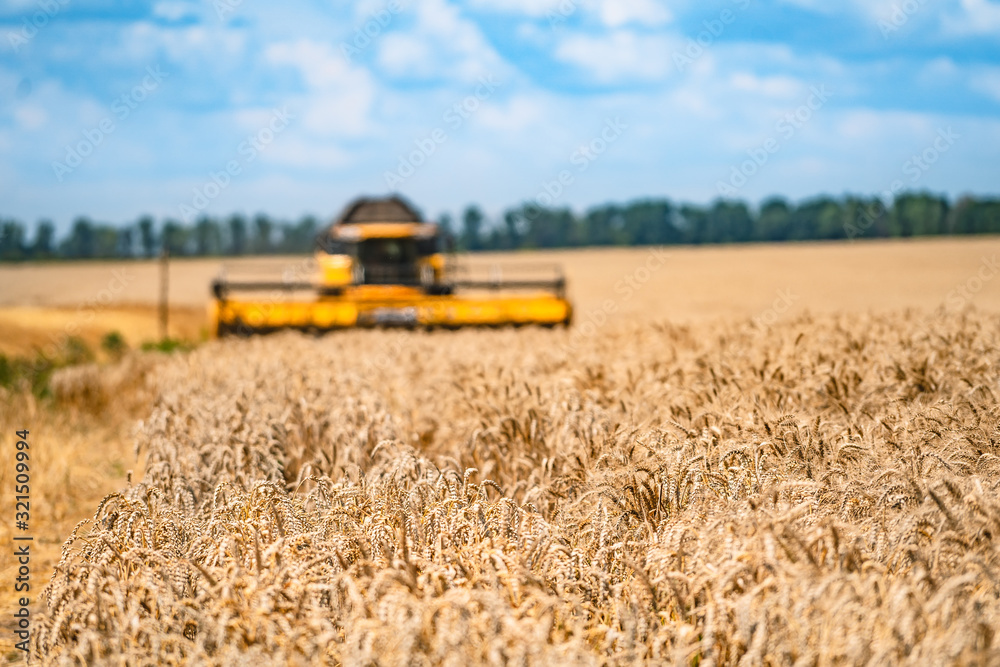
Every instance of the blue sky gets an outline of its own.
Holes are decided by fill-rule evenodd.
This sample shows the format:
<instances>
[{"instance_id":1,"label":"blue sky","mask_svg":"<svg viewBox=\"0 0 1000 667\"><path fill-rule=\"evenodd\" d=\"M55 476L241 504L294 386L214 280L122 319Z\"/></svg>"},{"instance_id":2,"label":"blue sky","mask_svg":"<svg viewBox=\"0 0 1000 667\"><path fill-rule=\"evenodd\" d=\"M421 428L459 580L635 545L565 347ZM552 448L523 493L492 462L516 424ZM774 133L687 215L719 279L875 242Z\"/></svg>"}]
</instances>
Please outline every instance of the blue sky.
<instances>
[{"instance_id":1,"label":"blue sky","mask_svg":"<svg viewBox=\"0 0 1000 667\"><path fill-rule=\"evenodd\" d=\"M331 216L356 194L401 191L431 216L477 202L494 215L507 205L533 200L576 208L649 196L704 203L724 194L756 202L773 193L797 199L819 194L875 194L901 187L949 194L1000 194L1000 2L985 0L742 0L657 2L653 0L376 0L351 3L243 0L164 1L8 0L0 4L0 212L29 222L48 217L64 228L79 213L117 224L147 212L159 218L264 211L280 217Z\"/></svg>"}]
</instances>

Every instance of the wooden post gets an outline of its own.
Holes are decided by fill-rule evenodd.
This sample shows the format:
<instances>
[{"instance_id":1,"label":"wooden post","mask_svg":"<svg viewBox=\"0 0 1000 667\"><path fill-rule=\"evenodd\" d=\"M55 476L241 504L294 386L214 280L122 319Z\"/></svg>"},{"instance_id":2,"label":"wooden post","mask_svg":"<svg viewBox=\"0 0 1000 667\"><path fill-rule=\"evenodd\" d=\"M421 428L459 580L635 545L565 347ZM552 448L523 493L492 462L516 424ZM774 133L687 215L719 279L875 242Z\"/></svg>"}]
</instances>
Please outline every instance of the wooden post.
<instances>
[{"instance_id":1,"label":"wooden post","mask_svg":"<svg viewBox=\"0 0 1000 667\"><path fill-rule=\"evenodd\" d=\"M169 247L164 243L160 258L159 324L161 342L167 340L168 336L168 328L169 298L168 294L169 286Z\"/></svg>"}]
</instances>

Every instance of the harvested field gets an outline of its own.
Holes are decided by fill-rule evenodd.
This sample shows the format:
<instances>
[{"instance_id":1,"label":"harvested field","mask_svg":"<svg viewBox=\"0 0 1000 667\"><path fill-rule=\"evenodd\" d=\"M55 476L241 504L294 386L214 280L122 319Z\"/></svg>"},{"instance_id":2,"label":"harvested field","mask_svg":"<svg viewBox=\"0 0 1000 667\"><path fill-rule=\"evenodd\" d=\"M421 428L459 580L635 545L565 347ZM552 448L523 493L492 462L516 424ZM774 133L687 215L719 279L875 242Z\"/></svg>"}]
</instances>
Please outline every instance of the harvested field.
<instances>
[{"instance_id":1,"label":"harvested field","mask_svg":"<svg viewBox=\"0 0 1000 667\"><path fill-rule=\"evenodd\" d=\"M667 261L653 271L631 299L624 299L624 286L617 291L614 286L637 271L652 256L649 248L616 248L476 254L462 260L474 263L509 262L555 262L565 267L571 295L581 311L600 307L607 298L619 300L623 315L648 316L686 322L711 320L721 316L750 316L769 306L777 291L791 289L801 298L797 307L823 313L912 308L932 309L945 303L948 292L973 277L981 264L1000 254L1000 236L821 243L756 244L741 246L679 246L662 249ZM0 265L0 309L13 306L74 307L97 303L99 308L157 304L159 267L155 261ZM241 270L264 263L286 268L303 262L298 256L236 259L176 259L170 265L170 299L173 306L204 310L209 294L209 284L223 263ZM994 287L976 293L976 306L1000 312L1000 288ZM104 291L111 292L111 304L99 303Z\"/></svg>"},{"instance_id":2,"label":"harvested field","mask_svg":"<svg viewBox=\"0 0 1000 667\"><path fill-rule=\"evenodd\" d=\"M948 294L975 274L988 245L962 249L965 262L889 273L880 285L911 292L894 308L885 293L852 291L857 277L827 278L798 258L800 301L770 316L783 269L763 287L733 278L730 255L702 271L719 279L662 300L718 301L703 317L677 318L644 287L599 326L591 317L570 330L356 331L316 338L289 333L256 339L216 341L174 356L131 353L119 365L64 368L51 382L61 422L39 407L0 410L2 446L25 419L44 423L48 465L57 466L58 436L101 425L111 454L134 442L143 462L129 482L123 470L93 481L92 490L116 489L102 501L81 491L73 500L90 519L75 528L34 617L33 653L44 663L200 663L379 664L993 664L1000 660L995 629L1000 625L1000 324L996 285L987 282L964 304L948 303ZM610 261L579 300L583 316L614 296L614 282L638 265ZM10 489L12 470L0 466L0 485ZM39 504L58 502L55 480L52 486Z\"/></svg>"}]
</instances>

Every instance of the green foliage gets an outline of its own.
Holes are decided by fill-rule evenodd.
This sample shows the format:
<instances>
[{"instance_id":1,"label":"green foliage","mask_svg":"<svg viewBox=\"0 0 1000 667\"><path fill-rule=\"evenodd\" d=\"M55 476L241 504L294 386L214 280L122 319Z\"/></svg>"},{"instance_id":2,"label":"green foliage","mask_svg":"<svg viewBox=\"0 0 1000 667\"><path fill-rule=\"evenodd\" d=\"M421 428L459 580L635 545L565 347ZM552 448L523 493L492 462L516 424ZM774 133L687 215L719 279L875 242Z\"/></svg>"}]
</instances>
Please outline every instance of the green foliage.
<instances>
[{"instance_id":1,"label":"green foliage","mask_svg":"<svg viewBox=\"0 0 1000 667\"><path fill-rule=\"evenodd\" d=\"M206 216L199 218L194 228L195 248L195 254L199 256L216 256L222 253L222 244L221 229L217 223Z\"/></svg>"},{"instance_id":2,"label":"green foliage","mask_svg":"<svg viewBox=\"0 0 1000 667\"><path fill-rule=\"evenodd\" d=\"M187 254L186 249L191 234L191 230L185 227L179 222L175 220L167 220L163 225L161 245L166 248L170 255L175 257Z\"/></svg>"},{"instance_id":3,"label":"green foliage","mask_svg":"<svg viewBox=\"0 0 1000 667\"><path fill-rule=\"evenodd\" d=\"M0 353L0 386L8 388L12 386L14 377L14 369L12 363L4 354Z\"/></svg>"},{"instance_id":4,"label":"green foliage","mask_svg":"<svg viewBox=\"0 0 1000 667\"><path fill-rule=\"evenodd\" d=\"M33 358L19 357L8 358L0 353L0 386L7 389L18 390L27 389L37 396L41 397L47 393L48 380L56 365L53 361L40 355Z\"/></svg>"},{"instance_id":5,"label":"green foliage","mask_svg":"<svg viewBox=\"0 0 1000 667\"><path fill-rule=\"evenodd\" d=\"M973 234L996 233L1000 227L1000 199L988 200L977 200L967 197L959 200L952 212L949 221L949 232L957 234Z\"/></svg>"},{"instance_id":6,"label":"green foliage","mask_svg":"<svg viewBox=\"0 0 1000 667\"><path fill-rule=\"evenodd\" d=\"M482 232L481 231L484 220L484 216L481 210L475 205L471 205L464 211L463 218L462 247L467 250L478 250L483 248Z\"/></svg>"},{"instance_id":7,"label":"green foliage","mask_svg":"<svg viewBox=\"0 0 1000 667\"><path fill-rule=\"evenodd\" d=\"M185 352L194 349L195 345L190 342L177 339L166 338L158 341L150 341L144 342L141 346L142 351L155 351L167 353L179 352Z\"/></svg>"},{"instance_id":8,"label":"green foliage","mask_svg":"<svg viewBox=\"0 0 1000 667\"><path fill-rule=\"evenodd\" d=\"M253 248L255 254L268 254L274 252L274 227L270 218L264 214L257 214L254 219L254 229Z\"/></svg>"},{"instance_id":9,"label":"green foliage","mask_svg":"<svg viewBox=\"0 0 1000 667\"><path fill-rule=\"evenodd\" d=\"M64 341L56 355L51 357L40 352L28 357L22 356L8 357L0 353L0 387L17 391L29 391L37 397L41 398L49 396L49 382L52 375L58 368L89 362L94 359L93 353L82 339L75 337L69 337Z\"/></svg>"},{"instance_id":10,"label":"green foliage","mask_svg":"<svg viewBox=\"0 0 1000 667\"><path fill-rule=\"evenodd\" d=\"M794 203L776 196L765 200L756 209L739 200L717 200L708 205L677 204L666 199L644 198L627 203L595 206L579 215L567 207L553 208L530 202L511 207L492 220L475 204L469 205L457 219L445 212L438 218L449 247L456 242L464 250L515 250L523 248L700 244L904 237L935 235L1000 234L1000 199L962 198L952 204L947 198L927 192L901 193L889 207L876 198L821 196ZM165 245L172 256L264 255L277 253L304 254L312 252L324 223L309 215L295 222L281 221L259 213L250 220L237 213L224 220L205 215L190 224L168 219L159 228L149 215L121 228L78 217L66 236L57 243L52 222L40 221L31 242L23 225L15 220L0 220L0 263L36 259L93 259L155 257Z\"/></svg>"},{"instance_id":11,"label":"green foliage","mask_svg":"<svg viewBox=\"0 0 1000 667\"><path fill-rule=\"evenodd\" d=\"M612 204L595 207L578 216L568 209L545 208L529 203L507 210L495 224L480 219L473 225L466 224L462 241L466 249L503 249L590 246L699 244L850 239L861 237L895 237L949 234L1000 234L1000 200L961 199L953 208L946 198L927 193L904 193L888 208L878 199L847 196L841 199L825 196L808 199L796 204L777 197L765 200L756 212L743 201L719 199L708 206L685 204L678 206L665 199L642 199L624 205Z\"/></svg>"},{"instance_id":12,"label":"green foliage","mask_svg":"<svg viewBox=\"0 0 1000 667\"><path fill-rule=\"evenodd\" d=\"M112 331L105 334L101 341L101 347L112 359L120 359L128 349L127 343L121 333L117 331Z\"/></svg>"},{"instance_id":13,"label":"green foliage","mask_svg":"<svg viewBox=\"0 0 1000 667\"><path fill-rule=\"evenodd\" d=\"M0 260L4 260L9 261L23 259L26 250L25 237L23 226L19 222L12 220L0 221Z\"/></svg>"},{"instance_id":14,"label":"green foliage","mask_svg":"<svg viewBox=\"0 0 1000 667\"><path fill-rule=\"evenodd\" d=\"M140 238L141 252L145 257L150 258L156 254L156 239L155 224L153 220L150 216L144 216L137 222Z\"/></svg>"},{"instance_id":15,"label":"green foliage","mask_svg":"<svg viewBox=\"0 0 1000 667\"><path fill-rule=\"evenodd\" d=\"M84 340L76 336L69 336L64 343L64 361L66 365L73 365L91 362L95 359L94 353Z\"/></svg>"},{"instance_id":16,"label":"green foliage","mask_svg":"<svg viewBox=\"0 0 1000 667\"><path fill-rule=\"evenodd\" d=\"M246 221L243 216L237 214L230 217L228 221L229 240L228 251L229 255L242 255L246 253L247 249L247 240Z\"/></svg>"}]
</instances>

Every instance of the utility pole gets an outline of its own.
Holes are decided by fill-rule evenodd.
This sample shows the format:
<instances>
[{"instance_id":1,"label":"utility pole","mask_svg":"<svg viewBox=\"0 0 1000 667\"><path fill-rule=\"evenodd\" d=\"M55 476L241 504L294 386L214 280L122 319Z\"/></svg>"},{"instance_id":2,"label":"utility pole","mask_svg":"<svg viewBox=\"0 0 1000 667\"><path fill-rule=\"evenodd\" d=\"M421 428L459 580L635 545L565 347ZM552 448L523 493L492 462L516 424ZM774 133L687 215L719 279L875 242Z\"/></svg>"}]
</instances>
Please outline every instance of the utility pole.
<instances>
[{"instance_id":1,"label":"utility pole","mask_svg":"<svg viewBox=\"0 0 1000 667\"><path fill-rule=\"evenodd\" d=\"M159 318L160 340L165 341L168 337L169 298L168 294L169 286L169 248L164 242L160 257L160 269Z\"/></svg>"}]
</instances>

